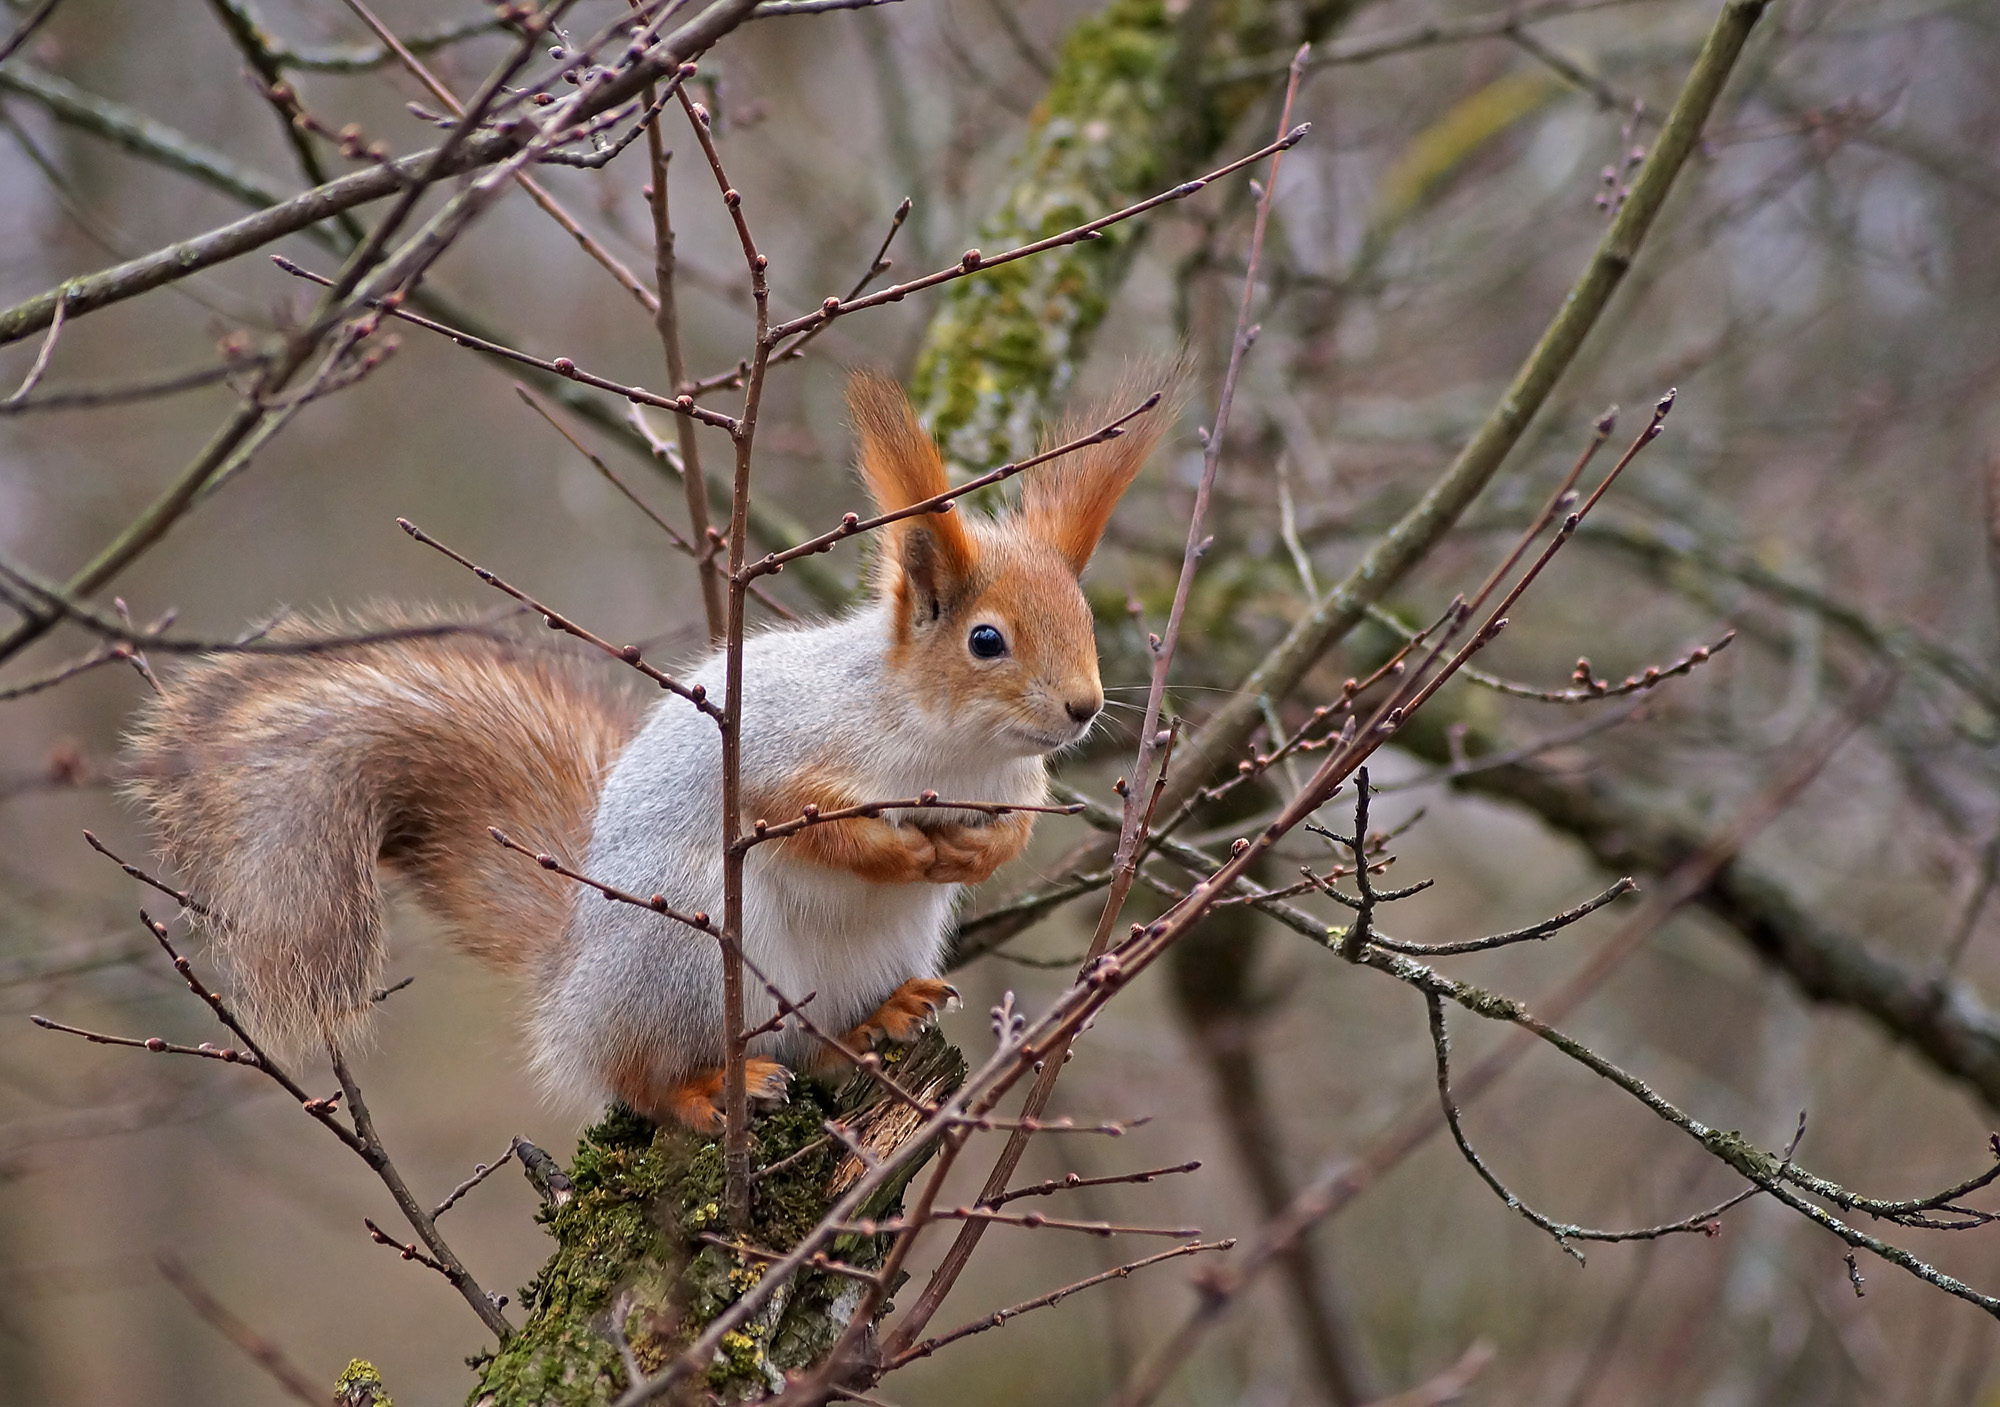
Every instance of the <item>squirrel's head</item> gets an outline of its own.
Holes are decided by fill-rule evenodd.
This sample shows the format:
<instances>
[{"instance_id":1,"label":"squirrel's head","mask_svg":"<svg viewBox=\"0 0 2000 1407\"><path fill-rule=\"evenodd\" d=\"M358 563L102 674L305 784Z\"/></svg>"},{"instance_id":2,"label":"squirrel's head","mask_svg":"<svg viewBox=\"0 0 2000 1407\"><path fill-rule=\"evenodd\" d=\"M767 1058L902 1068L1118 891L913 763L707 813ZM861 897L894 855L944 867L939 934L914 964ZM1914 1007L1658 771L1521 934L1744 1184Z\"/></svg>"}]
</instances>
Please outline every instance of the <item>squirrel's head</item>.
<instances>
[{"instance_id":1,"label":"squirrel's head","mask_svg":"<svg viewBox=\"0 0 2000 1407\"><path fill-rule=\"evenodd\" d=\"M883 528L874 579L875 595L890 606L895 629L890 666L910 681L920 705L949 714L954 732L1021 757L1051 753L1083 739L1103 705L1092 613L1079 583L1113 509L1174 417L1171 396L1119 436L1025 472L1019 508L993 519L953 504L948 511L905 518ZM875 503L885 512L910 506L951 488L938 447L918 422L899 385L883 375L861 371L849 383L848 400L859 440L860 469ZM1065 427L1051 444L1081 437L1095 426Z\"/></svg>"}]
</instances>

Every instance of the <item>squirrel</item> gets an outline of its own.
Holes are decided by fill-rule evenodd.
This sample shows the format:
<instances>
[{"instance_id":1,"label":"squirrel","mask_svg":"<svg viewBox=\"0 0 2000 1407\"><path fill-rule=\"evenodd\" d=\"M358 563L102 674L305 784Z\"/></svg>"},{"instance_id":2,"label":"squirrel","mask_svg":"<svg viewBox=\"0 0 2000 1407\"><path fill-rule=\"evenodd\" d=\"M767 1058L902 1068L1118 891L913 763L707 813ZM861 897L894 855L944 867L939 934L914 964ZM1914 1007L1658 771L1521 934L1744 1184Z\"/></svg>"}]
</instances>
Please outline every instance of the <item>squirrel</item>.
<instances>
[{"instance_id":1,"label":"squirrel","mask_svg":"<svg viewBox=\"0 0 2000 1407\"><path fill-rule=\"evenodd\" d=\"M618 1101L654 1121L718 1130L723 1074L721 955L716 939L651 910L609 901L494 843L490 827L626 892L662 896L681 912L721 911L721 749L717 724L682 698L666 695L645 714L570 658L489 633L401 631L448 616L381 610L343 622L394 637L312 651L207 655L144 707L131 732L127 789L149 814L164 854L213 912L212 936L252 1031L281 1051L348 1043L363 1031L384 966L379 867L405 883L465 951L527 979L531 1065L550 1094L576 1104ZM1046 800L1046 758L1083 740L1103 705L1092 614L1078 582L1115 508L1172 416L1168 410L1024 476L1018 505L991 517L958 505L884 526L865 605L829 622L762 629L742 644L742 826L921 794L1018 806ZM812 824L747 854L742 949L765 978L855 1048L912 1040L958 993L937 975L959 896L1027 846L1035 815L924 809ZM883 513L949 490L943 458L893 379L863 371L848 384L862 479ZM812 1037L792 1022L754 1038L746 1074L753 1099L783 1101L792 1068L825 1068ZM725 658L715 651L684 677L722 702ZM745 1019L753 1030L776 1013L762 983L747 983ZM272 638L305 640L329 623L293 619Z\"/></svg>"}]
</instances>

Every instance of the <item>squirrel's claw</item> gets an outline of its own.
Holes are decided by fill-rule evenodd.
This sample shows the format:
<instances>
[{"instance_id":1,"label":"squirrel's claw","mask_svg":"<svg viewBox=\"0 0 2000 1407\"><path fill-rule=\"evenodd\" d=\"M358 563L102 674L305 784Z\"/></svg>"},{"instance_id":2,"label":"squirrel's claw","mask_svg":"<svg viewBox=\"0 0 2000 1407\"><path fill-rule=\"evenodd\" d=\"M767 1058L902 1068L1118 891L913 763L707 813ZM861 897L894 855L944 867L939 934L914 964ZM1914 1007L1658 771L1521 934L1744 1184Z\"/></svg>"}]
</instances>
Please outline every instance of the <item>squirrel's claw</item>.
<instances>
[{"instance_id":1,"label":"squirrel's claw","mask_svg":"<svg viewBox=\"0 0 2000 1407\"><path fill-rule=\"evenodd\" d=\"M932 978L914 978L905 982L865 1021L848 1033L847 1044L867 1050L879 1043L907 1044L916 1040L941 1012L957 1009L963 1003L960 994L951 984Z\"/></svg>"},{"instance_id":2,"label":"squirrel's claw","mask_svg":"<svg viewBox=\"0 0 2000 1407\"><path fill-rule=\"evenodd\" d=\"M752 1102L781 1106L789 1103L792 1072L785 1066L775 1061L759 1058L747 1059L745 1072L748 1097Z\"/></svg>"}]
</instances>

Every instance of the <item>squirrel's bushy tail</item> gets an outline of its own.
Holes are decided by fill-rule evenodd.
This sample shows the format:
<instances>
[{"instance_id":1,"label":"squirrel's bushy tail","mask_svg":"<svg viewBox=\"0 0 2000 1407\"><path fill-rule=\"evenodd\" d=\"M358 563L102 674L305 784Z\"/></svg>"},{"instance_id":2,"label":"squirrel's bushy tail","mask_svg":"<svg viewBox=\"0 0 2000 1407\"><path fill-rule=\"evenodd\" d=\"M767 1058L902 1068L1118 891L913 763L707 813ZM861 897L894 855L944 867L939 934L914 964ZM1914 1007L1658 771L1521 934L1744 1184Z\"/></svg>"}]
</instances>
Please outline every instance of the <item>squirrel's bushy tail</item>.
<instances>
[{"instance_id":1,"label":"squirrel's bushy tail","mask_svg":"<svg viewBox=\"0 0 2000 1407\"><path fill-rule=\"evenodd\" d=\"M293 653L230 653L205 657L144 708L131 735L127 789L149 810L165 853L216 916L209 924L253 1033L283 1050L344 1038L364 1021L383 968L381 863L406 880L467 950L499 966L527 966L562 938L575 885L496 845L487 828L496 826L524 845L581 865L603 779L638 721L613 688L560 654L437 617L377 610L360 617L292 620L262 638L277 644L376 634L391 638Z\"/></svg>"}]
</instances>

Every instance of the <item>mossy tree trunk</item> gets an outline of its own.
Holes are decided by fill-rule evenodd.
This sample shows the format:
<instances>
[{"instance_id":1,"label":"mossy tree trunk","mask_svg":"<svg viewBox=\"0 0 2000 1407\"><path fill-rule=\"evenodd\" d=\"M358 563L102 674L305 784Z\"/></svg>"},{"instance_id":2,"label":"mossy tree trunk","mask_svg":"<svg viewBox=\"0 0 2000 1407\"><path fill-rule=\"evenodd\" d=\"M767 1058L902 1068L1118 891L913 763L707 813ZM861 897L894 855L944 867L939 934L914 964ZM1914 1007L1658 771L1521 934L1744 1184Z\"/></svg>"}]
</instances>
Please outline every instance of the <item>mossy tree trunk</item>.
<instances>
[{"instance_id":1,"label":"mossy tree trunk","mask_svg":"<svg viewBox=\"0 0 2000 1407\"><path fill-rule=\"evenodd\" d=\"M1358 6L1359 0L1284 3L1271 0L1115 0L1070 30L1001 206L980 226L980 249L993 250L1043 238L1132 204L1208 169L1254 104L1275 91L1268 80L1210 83L1203 78L1235 61L1278 55L1326 35ZM1057 414L1146 234L1145 221L1114 225L1099 238L980 273L949 285L919 352L913 393L921 414L956 463L981 469L1031 453L1038 427Z\"/></svg>"},{"instance_id":2,"label":"mossy tree trunk","mask_svg":"<svg viewBox=\"0 0 2000 1407\"><path fill-rule=\"evenodd\" d=\"M643 1373L660 1369L762 1274L760 1262L730 1249L720 1209L723 1175L719 1142L653 1124L616 1108L584 1134L563 1186L548 1195L542 1218L559 1249L520 1296L529 1320L504 1349L475 1363L479 1379L470 1400L481 1407L601 1407L625 1389L628 1375L619 1339ZM757 1166L776 1170L754 1183L750 1245L780 1254L794 1246L864 1171L860 1161L824 1132L824 1121L837 1120L866 1145L887 1153L909 1135L907 1107L860 1074L838 1088L801 1079L790 1103L753 1121ZM705 1382L717 1401L756 1401L783 1386L784 1373L819 1361L849 1323L861 1294L861 1282L832 1271L808 1270L774 1295L740 1333L729 1335ZM933 1029L910 1049L889 1053L886 1069L900 1086L928 1102L947 1097L965 1078L964 1059ZM888 1238L851 1236L834 1243L832 1258L865 1270L880 1266ZM861 1210L865 1218L893 1217L914 1164L901 1182L889 1184Z\"/></svg>"}]
</instances>

